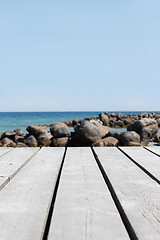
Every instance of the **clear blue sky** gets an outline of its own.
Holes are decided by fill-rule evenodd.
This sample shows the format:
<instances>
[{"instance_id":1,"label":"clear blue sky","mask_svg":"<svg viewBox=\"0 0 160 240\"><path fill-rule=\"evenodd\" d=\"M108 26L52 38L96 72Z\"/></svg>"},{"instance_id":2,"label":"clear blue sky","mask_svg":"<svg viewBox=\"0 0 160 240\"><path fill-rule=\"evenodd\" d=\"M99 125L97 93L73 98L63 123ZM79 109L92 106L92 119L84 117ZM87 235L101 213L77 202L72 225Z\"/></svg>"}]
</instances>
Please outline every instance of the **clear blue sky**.
<instances>
[{"instance_id":1,"label":"clear blue sky","mask_svg":"<svg viewBox=\"0 0 160 240\"><path fill-rule=\"evenodd\" d=\"M89 111L142 110L155 111L160 109L160 0L83 0L79 1L71 0L61 0L57 1L49 0L29 0L25 1L17 0L6 0L1 2L0 7L0 111L85 111Z\"/></svg>"}]
</instances>

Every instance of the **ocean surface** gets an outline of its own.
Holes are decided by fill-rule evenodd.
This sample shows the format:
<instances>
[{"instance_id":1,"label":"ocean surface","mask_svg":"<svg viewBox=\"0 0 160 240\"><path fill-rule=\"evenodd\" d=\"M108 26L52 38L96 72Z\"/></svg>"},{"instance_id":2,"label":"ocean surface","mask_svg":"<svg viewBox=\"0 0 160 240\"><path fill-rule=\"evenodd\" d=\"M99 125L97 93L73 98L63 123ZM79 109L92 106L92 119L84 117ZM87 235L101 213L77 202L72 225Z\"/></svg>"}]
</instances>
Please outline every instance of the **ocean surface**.
<instances>
[{"instance_id":1,"label":"ocean surface","mask_svg":"<svg viewBox=\"0 0 160 240\"><path fill-rule=\"evenodd\" d=\"M72 120L76 118L82 119L85 118L94 116L98 116L98 114L104 111L99 112L95 111L97 112L0 112L0 132L2 133L8 130L8 131L12 131L17 128L21 128L25 133L26 131L26 127L30 125L34 125L51 124L55 123L59 121L63 121L61 122ZM120 112L123 113L127 114L134 113L141 113L139 112ZM121 131L122 131L126 130L122 128ZM119 112L114 112L117 113Z\"/></svg>"}]
</instances>

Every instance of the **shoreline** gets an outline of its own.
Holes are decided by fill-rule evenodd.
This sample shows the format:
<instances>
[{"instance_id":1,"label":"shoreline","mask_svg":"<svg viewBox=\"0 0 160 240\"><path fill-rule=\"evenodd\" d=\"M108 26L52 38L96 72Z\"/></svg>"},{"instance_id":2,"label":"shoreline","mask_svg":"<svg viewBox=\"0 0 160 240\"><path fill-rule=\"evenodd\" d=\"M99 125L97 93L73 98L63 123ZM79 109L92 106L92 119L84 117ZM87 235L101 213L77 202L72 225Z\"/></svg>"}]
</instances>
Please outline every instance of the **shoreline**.
<instances>
[{"instance_id":1,"label":"shoreline","mask_svg":"<svg viewBox=\"0 0 160 240\"><path fill-rule=\"evenodd\" d=\"M95 146L145 146L152 142L159 144L160 140L159 136L160 118L160 112L152 112L130 113L126 114L121 112L103 112L96 116L86 117L82 119L78 118L68 121L59 122L48 124L34 125L30 125L26 128L27 132L26 134L22 129L16 129L12 131L6 131L0 134L0 146L3 147L13 146L14 147L37 146ZM139 129L136 129L136 124L139 124ZM128 140L123 140L127 137L132 139ZM124 132L119 130L121 129L125 130ZM116 129L119 129L117 132ZM91 135L95 135L94 137Z\"/></svg>"}]
</instances>

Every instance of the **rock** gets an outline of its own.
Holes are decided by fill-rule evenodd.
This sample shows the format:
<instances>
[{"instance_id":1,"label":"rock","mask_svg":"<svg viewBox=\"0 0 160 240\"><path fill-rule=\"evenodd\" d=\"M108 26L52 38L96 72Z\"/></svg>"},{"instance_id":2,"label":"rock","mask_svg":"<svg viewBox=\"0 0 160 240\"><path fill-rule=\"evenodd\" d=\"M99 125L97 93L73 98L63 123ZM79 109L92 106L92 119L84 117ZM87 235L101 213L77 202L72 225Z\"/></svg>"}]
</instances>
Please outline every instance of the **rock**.
<instances>
[{"instance_id":1,"label":"rock","mask_svg":"<svg viewBox=\"0 0 160 240\"><path fill-rule=\"evenodd\" d=\"M123 121L122 120L118 120L117 123L117 124L119 127L123 127L125 125Z\"/></svg>"},{"instance_id":2,"label":"rock","mask_svg":"<svg viewBox=\"0 0 160 240\"><path fill-rule=\"evenodd\" d=\"M110 116L112 117L116 117L116 113L111 113Z\"/></svg>"},{"instance_id":3,"label":"rock","mask_svg":"<svg viewBox=\"0 0 160 240\"><path fill-rule=\"evenodd\" d=\"M117 118L121 120L121 119L125 118L125 114L121 113L118 113L117 116Z\"/></svg>"},{"instance_id":4,"label":"rock","mask_svg":"<svg viewBox=\"0 0 160 240\"><path fill-rule=\"evenodd\" d=\"M90 121L92 119L88 117L87 117L83 119L85 120L83 121Z\"/></svg>"},{"instance_id":5,"label":"rock","mask_svg":"<svg viewBox=\"0 0 160 240\"><path fill-rule=\"evenodd\" d=\"M101 135L101 138L105 137L108 133L110 129L110 128L99 123L98 121L94 120L90 120L90 122L96 126L98 128Z\"/></svg>"},{"instance_id":6,"label":"rock","mask_svg":"<svg viewBox=\"0 0 160 240\"><path fill-rule=\"evenodd\" d=\"M52 137L54 137L49 133L42 133L44 134L40 134L37 138L38 144L44 146L50 146Z\"/></svg>"},{"instance_id":7,"label":"rock","mask_svg":"<svg viewBox=\"0 0 160 240\"><path fill-rule=\"evenodd\" d=\"M31 125L26 128L26 130L30 133L28 134L35 136L33 137L38 137L38 135L43 134L49 132L49 129L45 126L35 126Z\"/></svg>"},{"instance_id":8,"label":"rock","mask_svg":"<svg viewBox=\"0 0 160 240\"><path fill-rule=\"evenodd\" d=\"M92 115L91 120L98 120L98 117L94 116L93 117Z\"/></svg>"},{"instance_id":9,"label":"rock","mask_svg":"<svg viewBox=\"0 0 160 240\"><path fill-rule=\"evenodd\" d=\"M101 135L99 130L97 126L96 126L90 122L85 122L80 125L79 125L75 128L76 136L79 142L80 143L86 145L84 144L89 145L101 139Z\"/></svg>"},{"instance_id":10,"label":"rock","mask_svg":"<svg viewBox=\"0 0 160 240\"><path fill-rule=\"evenodd\" d=\"M132 124L132 119L126 118L128 119L124 119L124 124L127 126Z\"/></svg>"},{"instance_id":11,"label":"rock","mask_svg":"<svg viewBox=\"0 0 160 240\"><path fill-rule=\"evenodd\" d=\"M158 131L159 129L158 130L158 125L156 122L156 124L148 126L144 128L142 128L148 130L151 134L151 139L156 140L157 140L159 135Z\"/></svg>"},{"instance_id":12,"label":"rock","mask_svg":"<svg viewBox=\"0 0 160 240\"><path fill-rule=\"evenodd\" d=\"M2 136L2 133L0 133L0 140Z\"/></svg>"},{"instance_id":13,"label":"rock","mask_svg":"<svg viewBox=\"0 0 160 240\"><path fill-rule=\"evenodd\" d=\"M67 126L67 128L65 127L61 127L63 128L60 128L55 131L53 136L55 137L53 138L67 137L69 137L71 134Z\"/></svg>"},{"instance_id":14,"label":"rock","mask_svg":"<svg viewBox=\"0 0 160 240\"><path fill-rule=\"evenodd\" d=\"M16 145L16 144L13 140L6 137L1 140L3 146L6 147L15 147Z\"/></svg>"},{"instance_id":15,"label":"rock","mask_svg":"<svg viewBox=\"0 0 160 240\"><path fill-rule=\"evenodd\" d=\"M160 118L157 118L156 121L159 127L160 127Z\"/></svg>"},{"instance_id":16,"label":"rock","mask_svg":"<svg viewBox=\"0 0 160 240\"><path fill-rule=\"evenodd\" d=\"M79 141L79 137L78 136L75 132L71 132L71 136L68 140L67 146L70 147L80 147L84 145Z\"/></svg>"},{"instance_id":17,"label":"rock","mask_svg":"<svg viewBox=\"0 0 160 240\"><path fill-rule=\"evenodd\" d=\"M128 125L127 131L136 131L137 133L141 131L142 128L147 127L151 125L153 125L157 124L156 120L147 118L143 118L143 119L136 121L132 124L129 126Z\"/></svg>"},{"instance_id":18,"label":"rock","mask_svg":"<svg viewBox=\"0 0 160 240\"><path fill-rule=\"evenodd\" d=\"M68 137L63 137L59 138L54 138L53 137L51 146L56 147L65 147L67 145L68 141Z\"/></svg>"},{"instance_id":19,"label":"rock","mask_svg":"<svg viewBox=\"0 0 160 240\"><path fill-rule=\"evenodd\" d=\"M16 146L17 147L27 147L25 143L19 142L18 142Z\"/></svg>"},{"instance_id":20,"label":"rock","mask_svg":"<svg viewBox=\"0 0 160 240\"><path fill-rule=\"evenodd\" d=\"M25 141L26 145L30 147L37 147L38 145L38 143L36 139L33 135L31 135L28 137L27 138Z\"/></svg>"},{"instance_id":21,"label":"rock","mask_svg":"<svg viewBox=\"0 0 160 240\"><path fill-rule=\"evenodd\" d=\"M53 124L50 128L51 134L52 134L54 138L67 137L69 137L71 134L68 127L67 126L67 125L61 122L57 122L59 123Z\"/></svg>"},{"instance_id":22,"label":"rock","mask_svg":"<svg viewBox=\"0 0 160 240\"><path fill-rule=\"evenodd\" d=\"M142 112L144 113L140 113L138 116L142 118L148 118L149 116L150 115L146 112Z\"/></svg>"},{"instance_id":23,"label":"rock","mask_svg":"<svg viewBox=\"0 0 160 240\"><path fill-rule=\"evenodd\" d=\"M109 117L103 113L100 113L99 116L100 120L102 121L105 126L107 126L109 123Z\"/></svg>"},{"instance_id":24,"label":"rock","mask_svg":"<svg viewBox=\"0 0 160 240\"><path fill-rule=\"evenodd\" d=\"M67 123L69 124L65 124L68 125L66 126L73 127L73 120L71 120Z\"/></svg>"},{"instance_id":25,"label":"rock","mask_svg":"<svg viewBox=\"0 0 160 240\"><path fill-rule=\"evenodd\" d=\"M120 140L123 145L126 146L138 146L142 145L140 143L140 138L139 134L133 131L127 131L125 132L121 132L120 136Z\"/></svg>"},{"instance_id":26,"label":"rock","mask_svg":"<svg viewBox=\"0 0 160 240\"><path fill-rule=\"evenodd\" d=\"M72 125L72 121L67 121L63 122L68 126L66 127L71 127ZM51 127L53 125L52 123Z\"/></svg>"},{"instance_id":27,"label":"rock","mask_svg":"<svg viewBox=\"0 0 160 240\"><path fill-rule=\"evenodd\" d=\"M120 136L121 132L116 130L110 130L107 135L108 137L110 137L108 136L113 137L119 140L120 142Z\"/></svg>"},{"instance_id":28,"label":"rock","mask_svg":"<svg viewBox=\"0 0 160 240\"><path fill-rule=\"evenodd\" d=\"M158 124L156 120L148 118L144 118L135 122L129 126L128 126L127 130L130 131L134 131L138 133L141 137L142 144L147 143L148 141L149 136L150 136L150 140L152 139L156 139L154 140L158 141ZM150 133L150 134L148 133L149 131ZM146 141L145 139L146 136Z\"/></svg>"},{"instance_id":29,"label":"rock","mask_svg":"<svg viewBox=\"0 0 160 240\"><path fill-rule=\"evenodd\" d=\"M21 136L15 135L14 140L16 143L20 143L18 142L24 143L25 139L24 136Z\"/></svg>"},{"instance_id":30,"label":"rock","mask_svg":"<svg viewBox=\"0 0 160 240\"><path fill-rule=\"evenodd\" d=\"M147 146L149 143L152 137L152 136L151 132L144 128L143 128L140 133L141 143L143 146Z\"/></svg>"},{"instance_id":31,"label":"rock","mask_svg":"<svg viewBox=\"0 0 160 240\"><path fill-rule=\"evenodd\" d=\"M20 136L24 136L24 133L22 129L18 128L19 129L15 129L14 131L16 134L16 135Z\"/></svg>"},{"instance_id":32,"label":"rock","mask_svg":"<svg viewBox=\"0 0 160 240\"><path fill-rule=\"evenodd\" d=\"M14 140L14 136L17 134L15 132L7 131L3 133L1 137L1 139L4 138L8 138L12 140Z\"/></svg>"},{"instance_id":33,"label":"rock","mask_svg":"<svg viewBox=\"0 0 160 240\"><path fill-rule=\"evenodd\" d=\"M72 122L73 127L74 126L77 125L80 121L80 119L79 118L75 118Z\"/></svg>"},{"instance_id":34,"label":"rock","mask_svg":"<svg viewBox=\"0 0 160 240\"><path fill-rule=\"evenodd\" d=\"M92 144L93 147L99 147L97 146L101 147L108 146L113 147L117 146L119 141L115 138L113 137L108 137L103 139L102 139Z\"/></svg>"}]
</instances>

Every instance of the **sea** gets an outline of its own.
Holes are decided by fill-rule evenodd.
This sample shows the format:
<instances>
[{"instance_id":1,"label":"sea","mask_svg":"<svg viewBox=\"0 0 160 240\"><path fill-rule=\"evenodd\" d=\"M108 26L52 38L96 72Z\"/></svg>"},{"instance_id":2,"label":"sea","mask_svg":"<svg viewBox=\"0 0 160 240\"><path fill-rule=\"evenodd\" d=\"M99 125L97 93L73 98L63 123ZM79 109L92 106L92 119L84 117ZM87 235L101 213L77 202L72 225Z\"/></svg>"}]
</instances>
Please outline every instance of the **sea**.
<instances>
[{"instance_id":1,"label":"sea","mask_svg":"<svg viewBox=\"0 0 160 240\"><path fill-rule=\"evenodd\" d=\"M18 128L21 128L26 134L26 127L30 125L41 125L45 124L49 125L60 121L65 122L63 121L68 121L72 120L76 118L82 119L87 118L94 116L98 116L99 114L100 113L105 111L99 111L101 112L95 111L91 111L89 112L0 112L0 132L2 133L6 131L12 131ZM124 113L127 115L132 113L132 114L136 113L137 114L143 112L125 112L119 111L115 112L114 110L114 114L119 112ZM121 131L125 131L127 129L122 128L118 129ZM160 131L159 129L159 133L160 135Z\"/></svg>"}]
</instances>

